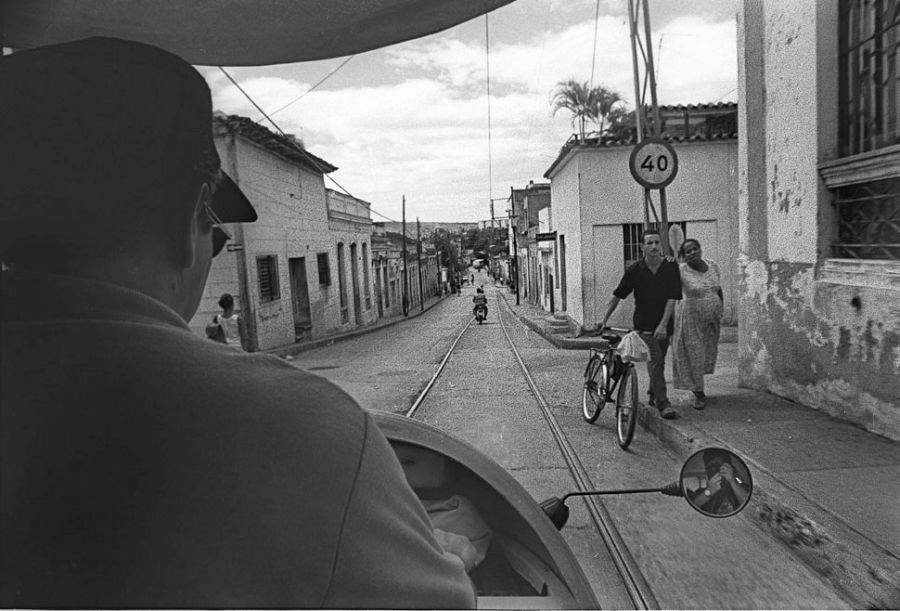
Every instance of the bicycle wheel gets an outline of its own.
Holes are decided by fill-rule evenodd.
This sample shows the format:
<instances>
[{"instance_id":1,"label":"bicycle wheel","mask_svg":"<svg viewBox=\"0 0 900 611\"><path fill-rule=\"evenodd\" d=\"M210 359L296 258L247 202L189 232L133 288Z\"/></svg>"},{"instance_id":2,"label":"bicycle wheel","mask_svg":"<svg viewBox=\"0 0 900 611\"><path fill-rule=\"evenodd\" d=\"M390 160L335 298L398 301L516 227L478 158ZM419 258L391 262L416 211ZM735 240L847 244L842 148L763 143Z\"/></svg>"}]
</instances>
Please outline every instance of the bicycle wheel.
<instances>
[{"instance_id":1,"label":"bicycle wheel","mask_svg":"<svg viewBox=\"0 0 900 611\"><path fill-rule=\"evenodd\" d=\"M622 374L622 378L619 383L616 405L617 435L619 444L622 449L626 449L632 440L638 415L639 393L637 375L633 366L625 368Z\"/></svg>"},{"instance_id":2,"label":"bicycle wheel","mask_svg":"<svg viewBox=\"0 0 900 611\"><path fill-rule=\"evenodd\" d=\"M607 385L608 373L607 365L600 360L600 358L595 357L591 359L586 372L583 390L583 399L582 403L584 419L589 423L595 422L605 404L606 400L605 394Z\"/></svg>"}]
</instances>

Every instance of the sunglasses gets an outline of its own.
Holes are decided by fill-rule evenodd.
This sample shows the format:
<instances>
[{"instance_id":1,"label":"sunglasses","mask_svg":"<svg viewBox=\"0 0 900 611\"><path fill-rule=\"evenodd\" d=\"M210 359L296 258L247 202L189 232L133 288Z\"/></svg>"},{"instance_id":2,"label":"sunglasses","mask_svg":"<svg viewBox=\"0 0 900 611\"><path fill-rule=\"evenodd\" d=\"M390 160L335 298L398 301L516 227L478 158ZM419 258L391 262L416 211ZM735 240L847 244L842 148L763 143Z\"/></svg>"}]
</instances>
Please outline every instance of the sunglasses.
<instances>
[{"instance_id":1,"label":"sunglasses","mask_svg":"<svg viewBox=\"0 0 900 611\"><path fill-rule=\"evenodd\" d=\"M208 204L204 204L204 208L212 226L212 257L216 257L223 249L226 243L231 237L229 233L223 228L224 223L219 218Z\"/></svg>"}]
</instances>

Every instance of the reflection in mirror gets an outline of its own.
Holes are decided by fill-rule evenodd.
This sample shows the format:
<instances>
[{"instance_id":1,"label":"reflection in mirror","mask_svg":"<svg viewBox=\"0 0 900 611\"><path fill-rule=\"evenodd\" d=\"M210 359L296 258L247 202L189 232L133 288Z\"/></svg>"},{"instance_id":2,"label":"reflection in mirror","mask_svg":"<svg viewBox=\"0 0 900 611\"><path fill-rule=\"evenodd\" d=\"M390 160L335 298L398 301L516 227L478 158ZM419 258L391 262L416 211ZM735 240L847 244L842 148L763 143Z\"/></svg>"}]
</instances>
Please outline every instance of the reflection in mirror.
<instances>
[{"instance_id":1,"label":"reflection in mirror","mask_svg":"<svg viewBox=\"0 0 900 611\"><path fill-rule=\"evenodd\" d=\"M753 484L749 469L742 459L732 452L721 448L706 448L695 453L688 459L682 469L680 481L684 496L692 507L705 515L713 517L729 517L736 514L745 508L751 496Z\"/></svg>"}]
</instances>

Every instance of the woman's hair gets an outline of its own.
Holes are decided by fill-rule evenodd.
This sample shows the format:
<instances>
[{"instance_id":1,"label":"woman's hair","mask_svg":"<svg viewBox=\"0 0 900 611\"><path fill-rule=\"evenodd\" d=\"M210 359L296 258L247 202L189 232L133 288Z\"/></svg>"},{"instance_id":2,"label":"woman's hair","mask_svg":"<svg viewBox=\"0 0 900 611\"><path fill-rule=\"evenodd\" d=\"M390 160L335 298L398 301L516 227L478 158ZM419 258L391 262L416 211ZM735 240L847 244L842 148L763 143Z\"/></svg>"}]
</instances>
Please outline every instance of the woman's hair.
<instances>
[{"instance_id":1,"label":"woman's hair","mask_svg":"<svg viewBox=\"0 0 900 611\"><path fill-rule=\"evenodd\" d=\"M691 238L686 238L679 248L678 253L679 256L685 256L684 250L686 245L690 242L695 243L698 248L702 248L700 243L697 239Z\"/></svg>"},{"instance_id":2,"label":"woman's hair","mask_svg":"<svg viewBox=\"0 0 900 611\"><path fill-rule=\"evenodd\" d=\"M234 306L234 300L232 294L224 293L219 299L218 303L221 308L226 309Z\"/></svg>"}]
</instances>

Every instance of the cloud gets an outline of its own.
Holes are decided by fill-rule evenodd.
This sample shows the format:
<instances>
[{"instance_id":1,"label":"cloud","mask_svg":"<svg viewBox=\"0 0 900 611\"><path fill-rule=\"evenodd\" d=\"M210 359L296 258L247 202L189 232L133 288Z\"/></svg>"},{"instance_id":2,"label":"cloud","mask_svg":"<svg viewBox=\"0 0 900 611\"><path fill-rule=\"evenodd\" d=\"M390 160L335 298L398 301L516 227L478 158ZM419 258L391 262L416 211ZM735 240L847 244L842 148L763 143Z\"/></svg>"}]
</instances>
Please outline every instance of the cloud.
<instances>
[{"instance_id":1,"label":"cloud","mask_svg":"<svg viewBox=\"0 0 900 611\"><path fill-rule=\"evenodd\" d=\"M490 198L507 197L510 187L521 187L530 180L540 181L573 129L565 112L552 116L548 99L557 82L573 77L584 81L590 80L594 29L593 11L581 11L590 17L551 32L534 27L523 36L491 43L490 135L488 131L488 105L484 41L464 41L452 36L435 36L385 49L373 58L372 78L363 84L350 82L339 88L320 87L275 116L284 131L301 135L310 151L340 167L333 177L352 194L373 203L373 209L399 219L401 197L406 194L409 214L431 221L487 219ZM660 57L659 100L663 104L711 102L736 99L736 60L735 21L683 15L668 21L655 33L653 51L663 39ZM633 106L634 89L627 19L609 15L599 18L594 82L615 89ZM310 86L306 78L278 77L270 67L264 76L254 75L253 69L235 69L235 79L265 110L272 111L304 94ZM223 111L258 118L260 114L218 70L204 72L214 92L214 105ZM502 203L497 201L495 209L502 213Z\"/></svg>"}]
</instances>

